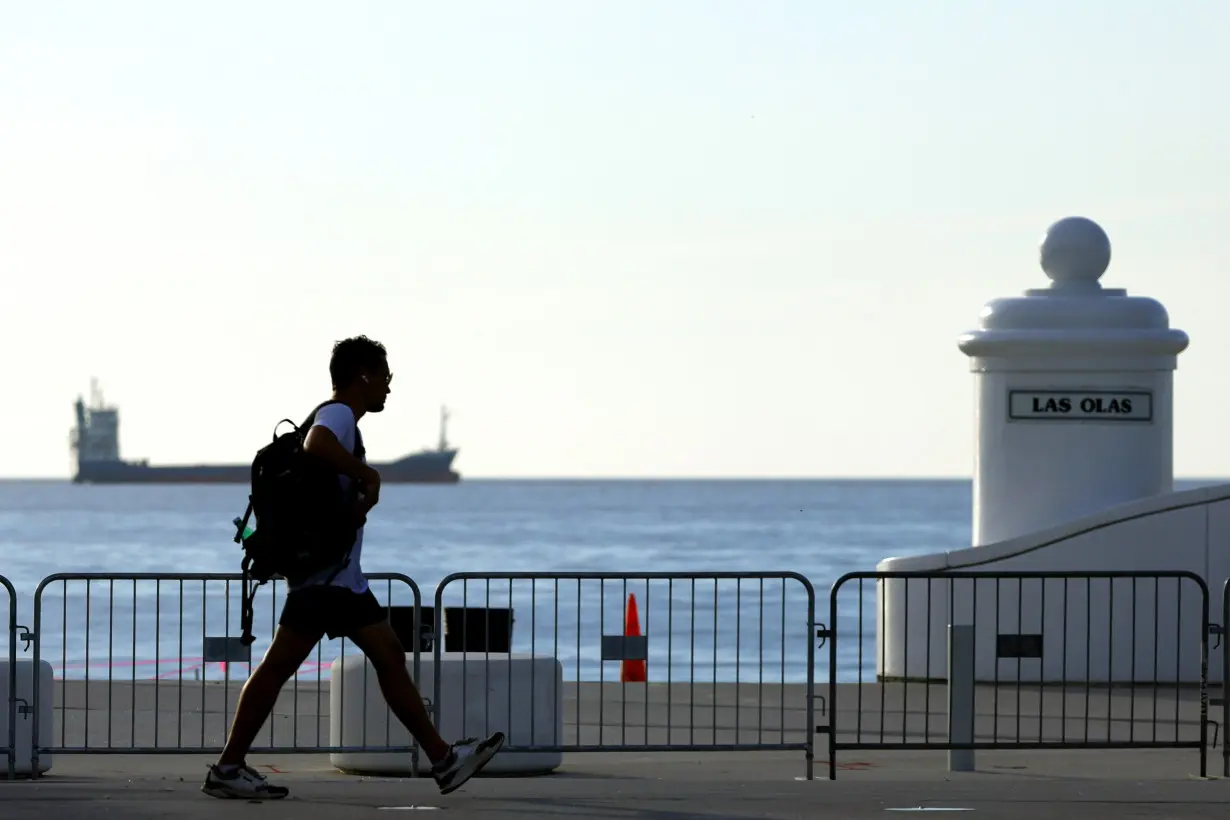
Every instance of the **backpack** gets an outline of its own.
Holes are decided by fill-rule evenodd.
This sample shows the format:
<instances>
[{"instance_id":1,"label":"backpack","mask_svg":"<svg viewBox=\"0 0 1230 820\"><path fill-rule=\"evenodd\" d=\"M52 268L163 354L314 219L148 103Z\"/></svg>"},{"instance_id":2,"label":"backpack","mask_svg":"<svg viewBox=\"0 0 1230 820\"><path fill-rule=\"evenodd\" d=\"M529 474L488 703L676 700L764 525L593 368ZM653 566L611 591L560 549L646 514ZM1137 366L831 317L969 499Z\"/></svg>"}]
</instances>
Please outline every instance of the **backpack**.
<instances>
[{"instance_id":1,"label":"backpack","mask_svg":"<svg viewBox=\"0 0 1230 820\"><path fill-rule=\"evenodd\" d=\"M299 427L287 418L275 424L273 440L258 451L251 467L251 490L245 515L234 520L236 527L235 542L243 548L242 576L241 644L252 644L252 600L258 587L279 576L294 585L326 569L333 568L325 583L329 583L349 562L350 554L360 525L350 509L359 493L355 483L343 492L337 471L303 449L304 441L319 409L338 402L332 399L318 405ZM365 452L361 435L356 427L355 457L362 459ZM295 429L278 436L277 429L285 421ZM255 512L257 527L250 531L246 525Z\"/></svg>"}]
</instances>

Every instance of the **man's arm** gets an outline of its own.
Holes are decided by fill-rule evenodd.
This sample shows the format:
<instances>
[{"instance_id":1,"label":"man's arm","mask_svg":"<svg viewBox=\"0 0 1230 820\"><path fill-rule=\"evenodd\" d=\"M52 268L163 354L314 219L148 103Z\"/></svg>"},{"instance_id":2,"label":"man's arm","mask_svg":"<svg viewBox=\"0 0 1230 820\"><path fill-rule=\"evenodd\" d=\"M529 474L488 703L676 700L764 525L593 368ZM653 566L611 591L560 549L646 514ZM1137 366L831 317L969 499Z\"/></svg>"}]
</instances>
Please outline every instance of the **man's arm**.
<instances>
[{"instance_id":1,"label":"man's arm","mask_svg":"<svg viewBox=\"0 0 1230 820\"><path fill-rule=\"evenodd\" d=\"M359 482L365 494L370 497L373 504L378 496L380 481L379 474L362 460L351 453L342 443L342 439L357 439L357 428L353 413L349 407L341 404L329 404L319 410L304 441L305 450L339 473Z\"/></svg>"},{"instance_id":2,"label":"man's arm","mask_svg":"<svg viewBox=\"0 0 1230 820\"><path fill-rule=\"evenodd\" d=\"M380 477L377 471L356 457L345 448L330 428L322 424L314 424L310 429L304 443L305 451L319 458L338 472L346 475L357 482L363 492L354 509L361 525L365 520L366 514L379 501Z\"/></svg>"},{"instance_id":3,"label":"man's arm","mask_svg":"<svg viewBox=\"0 0 1230 820\"><path fill-rule=\"evenodd\" d=\"M329 428L320 424L315 424L310 429L304 443L305 451L323 461L338 472L352 479L368 484L379 484L379 474L347 450Z\"/></svg>"}]
</instances>

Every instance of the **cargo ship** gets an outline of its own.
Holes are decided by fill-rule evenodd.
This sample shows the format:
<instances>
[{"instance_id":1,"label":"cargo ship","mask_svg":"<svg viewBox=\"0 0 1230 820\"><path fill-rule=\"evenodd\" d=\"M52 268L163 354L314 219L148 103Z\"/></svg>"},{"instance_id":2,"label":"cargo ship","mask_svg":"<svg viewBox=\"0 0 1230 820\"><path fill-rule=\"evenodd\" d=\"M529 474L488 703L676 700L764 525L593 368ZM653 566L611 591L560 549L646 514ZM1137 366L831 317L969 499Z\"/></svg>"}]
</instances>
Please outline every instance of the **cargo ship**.
<instances>
[{"instance_id":1,"label":"cargo ship","mask_svg":"<svg viewBox=\"0 0 1230 820\"><path fill-rule=\"evenodd\" d=\"M75 402L76 425L71 434L71 448L75 454L76 470L72 480L76 483L249 483L251 472L251 464L208 464L152 465L146 460L123 460L120 455L118 407L106 405L96 383L92 380L89 406L80 395ZM389 462L371 464L381 475L382 483L457 483L461 476L451 467L459 449L450 446L447 440L448 409L441 407L439 439L436 449L424 449ZM287 431L290 425L281 425L279 432Z\"/></svg>"}]
</instances>

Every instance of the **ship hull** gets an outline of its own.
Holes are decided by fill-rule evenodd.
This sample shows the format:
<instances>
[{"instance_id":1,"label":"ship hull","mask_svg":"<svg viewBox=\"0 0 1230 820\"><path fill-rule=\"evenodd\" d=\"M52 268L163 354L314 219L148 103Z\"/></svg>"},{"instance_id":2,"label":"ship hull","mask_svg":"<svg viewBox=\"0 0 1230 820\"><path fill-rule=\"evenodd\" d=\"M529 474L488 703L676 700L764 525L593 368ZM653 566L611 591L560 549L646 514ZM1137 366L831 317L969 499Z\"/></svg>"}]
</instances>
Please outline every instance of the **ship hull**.
<instances>
[{"instance_id":1,"label":"ship hull","mask_svg":"<svg viewBox=\"0 0 1230 820\"><path fill-rule=\"evenodd\" d=\"M77 424L71 435L71 445L76 455L77 471L73 478L74 483L119 484L162 484L177 483L200 484L248 484L251 479L251 464L150 465L146 460L129 461L122 458L119 446L119 409L105 404L96 384L92 382L92 400L88 408L80 395L74 405ZM459 450L448 445L446 436L447 408L441 408L440 438L436 449L424 449L390 462L373 464L381 476L382 483L457 483L461 477L451 466Z\"/></svg>"},{"instance_id":2,"label":"ship hull","mask_svg":"<svg viewBox=\"0 0 1230 820\"><path fill-rule=\"evenodd\" d=\"M100 461L80 461L73 482L78 483L107 484L248 484L251 478L251 466L242 464L226 465L150 465L146 463L117 460ZM381 475L381 483L450 484L459 482L461 476L451 467L458 450L451 449L440 451L426 451L410 455L391 462L371 464Z\"/></svg>"}]
</instances>

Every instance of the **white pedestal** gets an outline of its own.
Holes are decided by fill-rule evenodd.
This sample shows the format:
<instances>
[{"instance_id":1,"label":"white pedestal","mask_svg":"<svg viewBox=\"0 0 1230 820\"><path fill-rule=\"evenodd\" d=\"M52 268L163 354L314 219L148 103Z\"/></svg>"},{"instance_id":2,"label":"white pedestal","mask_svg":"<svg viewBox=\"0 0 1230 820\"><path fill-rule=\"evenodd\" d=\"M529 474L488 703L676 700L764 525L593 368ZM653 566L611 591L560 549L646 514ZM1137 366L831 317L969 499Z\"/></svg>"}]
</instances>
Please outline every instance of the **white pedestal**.
<instances>
[{"instance_id":1,"label":"white pedestal","mask_svg":"<svg viewBox=\"0 0 1230 820\"><path fill-rule=\"evenodd\" d=\"M15 770L17 774L29 776L31 772L32 747L34 715L34 662L29 659L17 659L16 664L16 686L15 690L17 711L14 724L16 728L15 746L16 750ZM53 710L53 668L47 660L41 660L39 664L39 721L40 733L45 739L52 734L54 717ZM9 748L9 727L10 667L8 658L0 659L0 748ZM47 752L39 756L39 774L50 771L54 757ZM0 752L0 780L8 776L7 756Z\"/></svg>"},{"instance_id":2,"label":"white pedestal","mask_svg":"<svg viewBox=\"0 0 1230 820\"><path fill-rule=\"evenodd\" d=\"M891 558L879 563L880 572L939 572L953 568L993 574L1014 571L1192 570L1207 574L1206 519L1200 517L1194 540L1176 517L1171 526L1135 515L1129 504L1145 505L1172 492L1173 370L1189 342L1186 333L1172 327L1162 303L1100 284L1111 258L1110 240L1099 226L1085 218L1066 218L1050 226L1040 248L1040 263L1051 285L986 303L977 328L962 335L958 344L977 380L972 546L983 555L938 553ZM1159 589L1157 602L1147 595L1153 584L1123 582L1112 596L1107 581L1048 582L1044 597L1041 581L980 581L976 597L971 581L889 579L877 584L877 661L879 674L891 678L944 678L947 674L947 625L977 625L974 670L977 680L1095 682L1199 677L1197 652L1188 647L1183 668L1174 639L1181 607L1173 581ZM1044 658L1000 659L997 654L997 634L1046 634ZM1196 589L1183 588L1183 606L1196 607ZM1180 622L1194 624L1199 613L1185 608ZM1113 517L1063 528L1101 513ZM1219 595L1221 580L1209 577L1211 594Z\"/></svg>"},{"instance_id":3,"label":"white pedestal","mask_svg":"<svg viewBox=\"0 0 1230 820\"><path fill-rule=\"evenodd\" d=\"M1068 218L1051 225L1040 249L1041 264L1051 283L1048 288L1030 289L1021 296L993 299L983 307L980 328L961 335L959 345L977 378L977 440L973 486L973 546L1002 542L1137 499L1169 493L1172 489L1172 383L1178 355L1189 345L1186 333L1170 327L1167 311L1158 301L1099 284L1110 260L1110 241L1099 226L1084 218ZM1106 566L1116 566L1109 555Z\"/></svg>"},{"instance_id":4,"label":"white pedestal","mask_svg":"<svg viewBox=\"0 0 1230 820\"><path fill-rule=\"evenodd\" d=\"M563 744L563 695L562 666L556 658L543 655L473 652L441 654L441 687L444 694L436 722L443 738L450 743L467 736L483 737L497 730L505 733L505 746L556 745ZM330 745L377 747L410 745L413 738L389 710L373 667L361 653L333 661L330 682ZM410 753L373 751L330 754L330 762L341 771L368 774L411 774ZM562 752L500 752L484 768L482 774L543 774L562 765ZM425 699L436 703L434 655L422 654L417 685ZM426 777L431 765L425 754L419 753L419 773ZM407 653L406 663L413 676L413 654Z\"/></svg>"}]
</instances>

